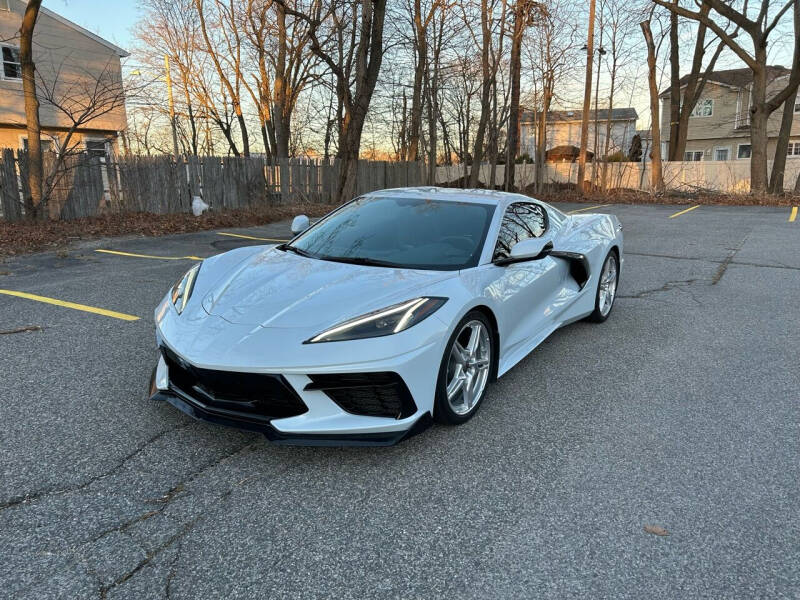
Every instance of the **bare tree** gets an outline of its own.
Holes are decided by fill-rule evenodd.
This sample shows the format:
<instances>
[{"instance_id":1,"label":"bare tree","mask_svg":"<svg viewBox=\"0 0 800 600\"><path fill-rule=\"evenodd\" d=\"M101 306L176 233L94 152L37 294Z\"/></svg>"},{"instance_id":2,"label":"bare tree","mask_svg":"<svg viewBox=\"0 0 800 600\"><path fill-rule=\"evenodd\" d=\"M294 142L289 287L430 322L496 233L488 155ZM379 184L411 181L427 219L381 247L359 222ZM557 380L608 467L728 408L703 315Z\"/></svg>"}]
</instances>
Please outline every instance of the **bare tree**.
<instances>
[{"instance_id":1,"label":"bare tree","mask_svg":"<svg viewBox=\"0 0 800 600\"><path fill-rule=\"evenodd\" d=\"M681 16L703 23L719 37L751 70L753 77L751 94L752 102L750 109L751 153L751 193L762 194L767 191L767 143L768 137L767 128L769 116L795 92L800 81L800 70L793 72L787 83L768 98L767 63L767 50L769 38L787 11L796 5L796 0L788 0L769 18L771 0L762 0L756 19L749 18L747 3L743 3L742 10L737 10L733 5L722 0L703 0L701 10L693 11L678 4L677 0L652 0L657 4ZM718 16L734 24L748 35L753 48L752 52L739 42L702 9L705 4ZM800 48L800 28L794 28L795 52Z\"/></svg>"},{"instance_id":2,"label":"bare tree","mask_svg":"<svg viewBox=\"0 0 800 600\"><path fill-rule=\"evenodd\" d=\"M785 102L781 120L774 158L772 171L769 179L768 192L775 194L783 193L784 183L784 176L789 139L791 132L795 105L800 78L798 74L800 70L800 38L797 34L800 29L800 2L795 1L793 9L793 25L796 33L790 79L795 81L789 97ZM795 185L800 187L800 174Z\"/></svg>"},{"instance_id":3,"label":"bare tree","mask_svg":"<svg viewBox=\"0 0 800 600\"><path fill-rule=\"evenodd\" d=\"M308 24L312 50L334 75L336 84L336 92L340 108L339 147L337 156L342 162L336 196L336 201L343 201L352 197L355 193L362 133L379 74L384 52L383 37L386 8L386 0L330 0L326 8L318 1L307 14L288 7L285 0L277 0L283 5L286 13L305 20ZM323 45L321 33L324 26L332 27L335 39L340 42L333 47L338 49L338 56L332 54L329 44ZM351 17L348 21L338 18L347 11ZM345 55L353 60L343 60Z\"/></svg>"},{"instance_id":4,"label":"bare tree","mask_svg":"<svg viewBox=\"0 0 800 600\"><path fill-rule=\"evenodd\" d=\"M214 0L215 29L218 34L212 39L208 26L204 0L194 0L200 29L205 45L205 51L210 58L215 68L219 79L227 92L235 112L242 138L243 156L250 156L250 145L247 126L242 109L242 94L241 89L243 85L242 50L241 39L237 22L235 7L233 0L226 4L221 0Z\"/></svg>"},{"instance_id":5,"label":"bare tree","mask_svg":"<svg viewBox=\"0 0 800 600\"><path fill-rule=\"evenodd\" d=\"M566 83L579 67L573 56L580 45L578 20L574 12L574 6L566 0L547 0L546 9L538 25L537 35L533 36L528 48L532 70L531 84L533 93L528 107L534 109L535 125L535 180L537 193L543 191L544 183L547 142L547 117L553 100L558 97L556 87L558 83Z\"/></svg>"},{"instance_id":6,"label":"bare tree","mask_svg":"<svg viewBox=\"0 0 800 600\"><path fill-rule=\"evenodd\" d=\"M71 75L65 75L66 66L63 62L55 65L51 71L39 72L37 79L37 88L43 104L48 106L69 125L60 142L60 147L55 154L55 159L43 175L42 204L47 207L50 217L54 219L59 218L61 207L52 197L53 190L59 181L65 174L66 157L82 152L79 142L74 140L78 132L125 106L126 92L118 71L110 60L100 72L77 68L73 64L68 68L75 72Z\"/></svg>"},{"instance_id":7,"label":"bare tree","mask_svg":"<svg viewBox=\"0 0 800 600\"><path fill-rule=\"evenodd\" d=\"M525 29L534 25L538 15L546 16L546 9L544 5L532 0L515 0L513 12L514 18L510 64L511 93L509 111L509 121L507 141L507 151L504 189L509 192L514 189L516 155L519 142L519 127L522 43Z\"/></svg>"}]
</instances>

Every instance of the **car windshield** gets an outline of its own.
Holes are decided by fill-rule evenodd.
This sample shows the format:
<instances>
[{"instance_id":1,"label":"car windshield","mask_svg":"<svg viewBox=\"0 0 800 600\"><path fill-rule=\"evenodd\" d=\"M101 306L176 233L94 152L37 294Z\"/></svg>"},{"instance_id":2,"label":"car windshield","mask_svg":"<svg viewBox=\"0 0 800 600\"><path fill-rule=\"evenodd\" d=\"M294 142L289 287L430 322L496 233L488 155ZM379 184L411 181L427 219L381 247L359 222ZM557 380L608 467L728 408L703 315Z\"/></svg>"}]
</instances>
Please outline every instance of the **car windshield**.
<instances>
[{"instance_id":1,"label":"car windshield","mask_svg":"<svg viewBox=\"0 0 800 600\"><path fill-rule=\"evenodd\" d=\"M301 235L290 244L284 245L283 249L314 258L367 265L436 270L457 270L477 265L494 211L493 205L414 198L365 196L349 203Z\"/></svg>"}]
</instances>

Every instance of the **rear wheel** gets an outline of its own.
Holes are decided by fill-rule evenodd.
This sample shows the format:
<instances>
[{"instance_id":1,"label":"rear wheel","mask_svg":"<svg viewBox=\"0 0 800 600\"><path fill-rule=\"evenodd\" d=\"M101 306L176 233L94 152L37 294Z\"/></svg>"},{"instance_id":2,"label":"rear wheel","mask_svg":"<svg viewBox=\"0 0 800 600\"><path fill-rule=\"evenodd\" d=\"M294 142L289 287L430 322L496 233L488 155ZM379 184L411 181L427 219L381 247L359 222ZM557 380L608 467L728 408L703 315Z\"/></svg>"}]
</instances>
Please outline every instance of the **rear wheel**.
<instances>
[{"instance_id":1,"label":"rear wheel","mask_svg":"<svg viewBox=\"0 0 800 600\"><path fill-rule=\"evenodd\" d=\"M448 424L459 424L467 421L476 413L484 396L490 376L494 354L494 342L489 321L483 313L476 311L471 311L459 323L445 348L445 352L440 366L434 411L434 417L438 422Z\"/></svg>"},{"instance_id":2,"label":"rear wheel","mask_svg":"<svg viewBox=\"0 0 800 600\"><path fill-rule=\"evenodd\" d=\"M594 322L602 322L607 319L612 309L616 296L619 274L619 261L618 256L615 250L611 250L604 261L600 274L596 296L595 308L588 320Z\"/></svg>"}]
</instances>

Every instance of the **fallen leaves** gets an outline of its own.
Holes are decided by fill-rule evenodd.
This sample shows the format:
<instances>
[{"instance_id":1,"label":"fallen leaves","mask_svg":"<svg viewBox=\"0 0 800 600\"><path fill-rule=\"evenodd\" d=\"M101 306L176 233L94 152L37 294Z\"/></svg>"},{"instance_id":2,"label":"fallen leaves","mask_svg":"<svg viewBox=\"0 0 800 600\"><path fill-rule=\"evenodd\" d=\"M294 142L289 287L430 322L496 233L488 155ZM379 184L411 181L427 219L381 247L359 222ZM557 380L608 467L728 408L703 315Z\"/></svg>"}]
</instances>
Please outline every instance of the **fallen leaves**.
<instances>
[{"instance_id":1,"label":"fallen leaves","mask_svg":"<svg viewBox=\"0 0 800 600\"><path fill-rule=\"evenodd\" d=\"M656 525L644 525L644 531L651 534L661 536L668 536L669 534L667 530L660 526Z\"/></svg>"},{"instance_id":2,"label":"fallen leaves","mask_svg":"<svg viewBox=\"0 0 800 600\"><path fill-rule=\"evenodd\" d=\"M63 258L67 255L63 248L67 244L79 240L127 235L155 236L232 227L245 227L265 224L291 218L301 213L313 217L323 216L336 207L328 204L307 203L221 211L209 211L198 217L188 213L166 214L135 213L115 214L66 221L6 222L0 219L0 257L50 250L60 251Z\"/></svg>"}]
</instances>

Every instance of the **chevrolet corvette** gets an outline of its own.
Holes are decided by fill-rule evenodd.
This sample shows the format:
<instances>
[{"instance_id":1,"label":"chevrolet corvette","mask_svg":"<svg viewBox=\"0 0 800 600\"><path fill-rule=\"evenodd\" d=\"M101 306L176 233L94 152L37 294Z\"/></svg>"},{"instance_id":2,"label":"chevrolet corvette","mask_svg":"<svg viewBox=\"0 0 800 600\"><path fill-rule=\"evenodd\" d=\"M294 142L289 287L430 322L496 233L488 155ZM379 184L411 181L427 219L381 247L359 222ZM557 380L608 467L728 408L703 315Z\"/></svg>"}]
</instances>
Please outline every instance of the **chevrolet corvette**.
<instances>
[{"instance_id":1,"label":"chevrolet corvette","mask_svg":"<svg viewBox=\"0 0 800 600\"><path fill-rule=\"evenodd\" d=\"M552 206L523 195L491 191L421 187L375 191L348 202L312 225L302 214L292 223L293 240L276 246L246 246L213 256L193 266L169 291L155 311L158 360L151 379L149 395L204 421L261 432L276 443L323 445L390 445L422 430L435 421L453 425L466 422L478 412L490 383L511 369L558 328L583 318L598 323L607 319L613 307L623 259L622 227L615 216L603 214L565 214Z\"/></svg>"}]
</instances>

